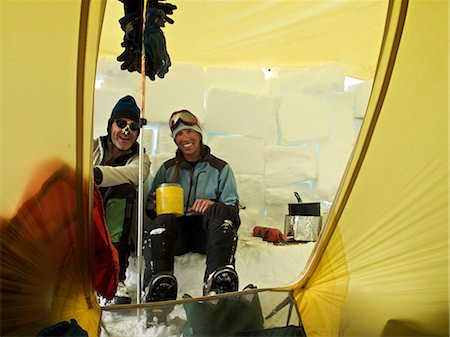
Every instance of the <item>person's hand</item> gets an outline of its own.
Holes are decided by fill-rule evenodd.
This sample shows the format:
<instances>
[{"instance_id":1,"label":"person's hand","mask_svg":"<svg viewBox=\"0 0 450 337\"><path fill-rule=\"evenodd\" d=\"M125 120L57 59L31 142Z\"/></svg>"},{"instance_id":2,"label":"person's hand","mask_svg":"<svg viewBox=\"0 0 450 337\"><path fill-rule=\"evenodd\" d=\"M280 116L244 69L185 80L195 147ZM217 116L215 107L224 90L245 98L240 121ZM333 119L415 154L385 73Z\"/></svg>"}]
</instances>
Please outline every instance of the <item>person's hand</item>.
<instances>
[{"instance_id":1,"label":"person's hand","mask_svg":"<svg viewBox=\"0 0 450 337\"><path fill-rule=\"evenodd\" d=\"M188 212L204 214L209 207L216 202L213 201L208 199L198 199L194 202L193 206L188 209Z\"/></svg>"}]
</instances>

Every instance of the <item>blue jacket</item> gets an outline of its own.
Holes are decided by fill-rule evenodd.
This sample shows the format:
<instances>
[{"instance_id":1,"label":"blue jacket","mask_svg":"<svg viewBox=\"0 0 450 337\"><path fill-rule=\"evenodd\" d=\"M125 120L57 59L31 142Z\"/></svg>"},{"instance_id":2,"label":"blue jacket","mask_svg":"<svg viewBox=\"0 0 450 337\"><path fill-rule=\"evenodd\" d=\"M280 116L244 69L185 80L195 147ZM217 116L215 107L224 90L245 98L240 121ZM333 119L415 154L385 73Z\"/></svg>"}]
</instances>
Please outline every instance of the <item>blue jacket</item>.
<instances>
[{"instance_id":1,"label":"blue jacket","mask_svg":"<svg viewBox=\"0 0 450 337\"><path fill-rule=\"evenodd\" d=\"M156 174L147 200L147 214L153 214L153 193L160 184L165 183L177 183L181 185L184 191L184 207L185 211L192 206L196 199L208 199L216 201L220 201L228 205L235 205L237 208L239 203L235 178L232 170L229 164L219 158L212 155L209 147L203 144L202 157L193 169L190 163L186 162L180 150L178 149L175 157L163 163ZM178 180L175 176L177 168L178 163Z\"/></svg>"}]
</instances>

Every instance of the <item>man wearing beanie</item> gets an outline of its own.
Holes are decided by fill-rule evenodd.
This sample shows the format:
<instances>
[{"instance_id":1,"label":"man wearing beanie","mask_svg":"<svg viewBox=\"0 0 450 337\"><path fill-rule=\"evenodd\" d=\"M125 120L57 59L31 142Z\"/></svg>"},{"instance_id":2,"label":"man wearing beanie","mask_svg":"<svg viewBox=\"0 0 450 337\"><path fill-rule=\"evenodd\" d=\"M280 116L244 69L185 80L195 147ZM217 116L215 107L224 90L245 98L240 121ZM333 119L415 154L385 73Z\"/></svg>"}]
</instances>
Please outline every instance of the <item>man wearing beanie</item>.
<instances>
[{"instance_id":1,"label":"man wearing beanie","mask_svg":"<svg viewBox=\"0 0 450 337\"><path fill-rule=\"evenodd\" d=\"M140 117L140 110L132 96L125 96L119 100L113 109L107 125L107 135L94 140L93 162L94 166L94 181L98 186L102 195L105 213L106 223L111 236L112 242L119 254L119 282L115 296L110 303L115 304L131 304L131 298L125 284L126 270L128 263L128 259L133 248L133 237L136 231L137 219L136 210L137 190L139 179L139 145L136 141L140 131L139 123ZM143 163L143 181L147 179L150 169L150 160L147 154L144 154Z\"/></svg>"},{"instance_id":2,"label":"man wearing beanie","mask_svg":"<svg viewBox=\"0 0 450 337\"><path fill-rule=\"evenodd\" d=\"M224 161L212 155L209 147L203 144L201 127L197 117L185 109L173 113L169 121L169 125L173 139L178 147L175 157L165 162L157 172L147 199L146 212L150 219L144 223L144 253L145 261L144 284L146 291L146 301L150 302L177 299L177 281L174 275L174 256L191 252L206 254L206 268L204 276L203 295L216 294L238 290L238 276L235 270L235 251L237 243L237 233L240 223L238 194L234 175L230 166ZM179 217L167 214L156 216L155 189L163 183L179 183L184 190L184 215Z\"/></svg>"}]
</instances>

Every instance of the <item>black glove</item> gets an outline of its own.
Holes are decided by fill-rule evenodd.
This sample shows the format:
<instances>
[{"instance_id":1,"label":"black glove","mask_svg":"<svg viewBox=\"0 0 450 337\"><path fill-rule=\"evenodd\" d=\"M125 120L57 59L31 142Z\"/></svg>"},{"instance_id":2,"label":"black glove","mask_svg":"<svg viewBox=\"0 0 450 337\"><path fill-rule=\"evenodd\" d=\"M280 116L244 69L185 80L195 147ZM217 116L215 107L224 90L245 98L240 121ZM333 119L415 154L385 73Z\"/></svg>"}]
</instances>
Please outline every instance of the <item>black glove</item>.
<instances>
[{"instance_id":1,"label":"black glove","mask_svg":"<svg viewBox=\"0 0 450 337\"><path fill-rule=\"evenodd\" d=\"M145 72L150 79L155 81L155 75L161 78L167 73L171 63L166 47L166 41L161 28L165 26L165 22L172 24L175 22L169 17L177 7L172 4L162 2L166 0L150 0L147 2L146 15L146 26L144 34L144 44L146 61ZM120 67L123 70L133 71L141 72L141 59L142 47L141 43L142 33L142 14L143 0L120 0L124 5L124 10L125 16L119 20L121 27L124 32L124 37L122 45L125 49L123 53L117 57L117 60L122 63Z\"/></svg>"},{"instance_id":2,"label":"black glove","mask_svg":"<svg viewBox=\"0 0 450 337\"><path fill-rule=\"evenodd\" d=\"M154 72L158 77L163 78L171 65L171 61L166 48L166 41L163 33L161 27L164 27L165 22L168 20L164 10L152 7L147 12L145 32L144 33L144 43L147 60L152 63Z\"/></svg>"},{"instance_id":3,"label":"black glove","mask_svg":"<svg viewBox=\"0 0 450 337\"><path fill-rule=\"evenodd\" d=\"M124 5L124 11L125 15L129 14L130 13L138 13L138 14L142 13L143 1L144 0L120 0Z\"/></svg>"},{"instance_id":4,"label":"black glove","mask_svg":"<svg viewBox=\"0 0 450 337\"><path fill-rule=\"evenodd\" d=\"M135 71L140 68L141 48L141 42L142 20L139 13L129 13L119 20L121 27L124 32L124 40L121 45L125 48L125 51L120 55L116 58L120 62L124 62L120 65L122 70L127 70L131 72Z\"/></svg>"},{"instance_id":5,"label":"black glove","mask_svg":"<svg viewBox=\"0 0 450 337\"><path fill-rule=\"evenodd\" d=\"M102 183L103 179L103 175L101 170L97 167L95 167L94 170L94 182L98 185L100 185Z\"/></svg>"},{"instance_id":6,"label":"black glove","mask_svg":"<svg viewBox=\"0 0 450 337\"><path fill-rule=\"evenodd\" d=\"M174 10L178 9L175 5L168 3L164 3L165 0L149 0L147 3L147 11L151 8L159 9L163 11L164 11L164 20L171 24L175 23L172 19L167 16L168 15L172 15ZM164 25L161 26L164 27Z\"/></svg>"},{"instance_id":7,"label":"black glove","mask_svg":"<svg viewBox=\"0 0 450 337\"><path fill-rule=\"evenodd\" d=\"M130 13L125 16L119 20L122 29L125 33L124 37L124 41L127 41L130 45L139 46L139 40L140 36L142 21L141 16L137 13Z\"/></svg>"}]
</instances>

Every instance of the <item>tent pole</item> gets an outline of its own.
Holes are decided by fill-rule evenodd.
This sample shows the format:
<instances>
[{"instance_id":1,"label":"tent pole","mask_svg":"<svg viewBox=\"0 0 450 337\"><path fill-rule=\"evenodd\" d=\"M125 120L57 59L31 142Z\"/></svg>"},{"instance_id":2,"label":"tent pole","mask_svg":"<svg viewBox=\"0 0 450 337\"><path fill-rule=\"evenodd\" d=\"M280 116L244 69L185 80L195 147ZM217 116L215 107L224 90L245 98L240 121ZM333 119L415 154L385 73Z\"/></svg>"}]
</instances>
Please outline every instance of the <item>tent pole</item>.
<instances>
[{"instance_id":1,"label":"tent pole","mask_svg":"<svg viewBox=\"0 0 450 337\"><path fill-rule=\"evenodd\" d=\"M147 121L145 118L145 90L146 86L145 57L144 34L145 31L146 11L147 0L144 0L142 10L142 37L141 41L142 45L141 52L141 116L140 123L139 146L139 170L138 193L138 204L137 243L137 273L136 298L137 304L141 303L142 273L142 237L143 233L144 201L143 171L143 158L144 154L143 139L143 127Z\"/></svg>"}]
</instances>

